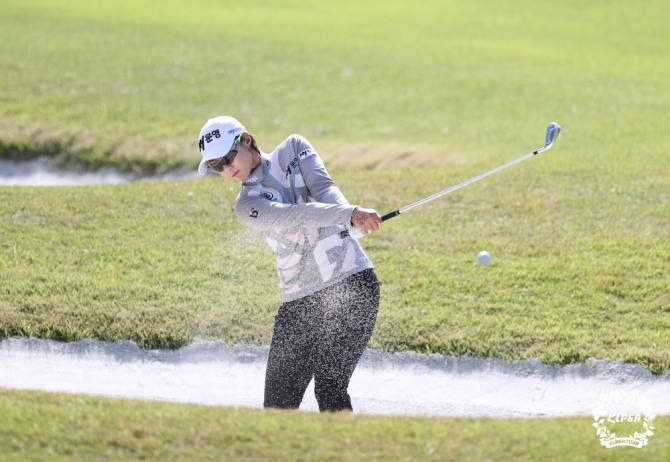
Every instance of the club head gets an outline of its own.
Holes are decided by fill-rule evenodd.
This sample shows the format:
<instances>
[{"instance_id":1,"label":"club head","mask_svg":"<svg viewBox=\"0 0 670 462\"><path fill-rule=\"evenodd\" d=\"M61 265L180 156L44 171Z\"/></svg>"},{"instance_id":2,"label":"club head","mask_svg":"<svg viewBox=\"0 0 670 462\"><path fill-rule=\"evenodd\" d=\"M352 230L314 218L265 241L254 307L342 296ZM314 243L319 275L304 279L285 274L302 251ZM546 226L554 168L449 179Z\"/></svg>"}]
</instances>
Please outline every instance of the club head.
<instances>
[{"instance_id":1,"label":"club head","mask_svg":"<svg viewBox=\"0 0 670 462\"><path fill-rule=\"evenodd\" d=\"M551 122L547 127L546 136L545 147L549 147L553 144L559 133L561 129L559 125L556 123Z\"/></svg>"}]
</instances>

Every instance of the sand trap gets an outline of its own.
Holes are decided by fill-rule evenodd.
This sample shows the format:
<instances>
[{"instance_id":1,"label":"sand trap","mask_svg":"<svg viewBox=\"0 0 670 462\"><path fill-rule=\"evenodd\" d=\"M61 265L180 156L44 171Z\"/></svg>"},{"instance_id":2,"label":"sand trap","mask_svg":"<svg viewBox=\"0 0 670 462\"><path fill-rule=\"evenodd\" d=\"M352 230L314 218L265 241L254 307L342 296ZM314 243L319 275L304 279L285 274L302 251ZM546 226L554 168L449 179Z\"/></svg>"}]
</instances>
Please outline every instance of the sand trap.
<instances>
[{"instance_id":1,"label":"sand trap","mask_svg":"<svg viewBox=\"0 0 670 462\"><path fill-rule=\"evenodd\" d=\"M491 359L445 357L441 355L393 354L370 350L365 353L352 379L349 390L355 411L362 414L492 417L520 417L590 415L602 394L611 391L636 392L647 398L656 414L670 414L670 375L656 377L640 365L601 361L565 367L550 367L533 360L512 363ZM11 337L0 342L0 387L64 392L117 397L257 408L262 406L265 365L268 348L244 345L229 346L220 342L202 342L174 351L146 351L127 341L111 344L90 340L68 343ZM300 409L318 411L311 383Z\"/></svg>"},{"instance_id":2,"label":"sand trap","mask_svg":"<svg viewBox=\"0 0 670 462\"><path fill-rule=\"evenodd\" d=\"M54 167L48 158L41 158L31 161L19 162L0 160L0 185L15 186L70 186L77 185L81 186L103 184L120 184L138 180L133 175L121 173L111 168L102 169L95 172L75 172ZM173 180L187 178L195 178L199 176L195 170L191 171L182 169L159 176L142 179L161 180Z\"/></svg>"}]
</instances>

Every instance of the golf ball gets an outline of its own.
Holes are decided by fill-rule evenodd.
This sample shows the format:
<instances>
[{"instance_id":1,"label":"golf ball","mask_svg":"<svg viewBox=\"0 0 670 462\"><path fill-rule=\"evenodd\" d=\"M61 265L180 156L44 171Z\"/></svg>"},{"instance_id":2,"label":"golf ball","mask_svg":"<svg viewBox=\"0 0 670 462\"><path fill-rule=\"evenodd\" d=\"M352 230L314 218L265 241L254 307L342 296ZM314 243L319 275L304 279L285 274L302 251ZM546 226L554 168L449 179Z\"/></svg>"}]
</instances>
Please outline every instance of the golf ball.
<instances>
[{"instance_id":1,"label":"golf ball","mask_svg":"<svg viewBox=\"0 0 670 462\"><path fill-rule=\"evenodd\" d=\"M484 250L477 255L477 262L481 265L489 265L491 261L491 255L488 251Z\"/></svg>"}]
</instances>

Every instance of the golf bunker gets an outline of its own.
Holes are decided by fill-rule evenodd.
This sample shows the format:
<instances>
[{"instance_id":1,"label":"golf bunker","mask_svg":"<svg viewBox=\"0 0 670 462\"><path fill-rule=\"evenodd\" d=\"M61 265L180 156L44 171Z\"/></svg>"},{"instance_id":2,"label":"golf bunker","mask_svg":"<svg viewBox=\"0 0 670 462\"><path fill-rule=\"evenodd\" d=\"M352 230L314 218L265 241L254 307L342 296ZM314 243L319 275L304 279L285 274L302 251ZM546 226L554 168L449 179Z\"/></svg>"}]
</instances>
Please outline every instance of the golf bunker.
<instances>
[{"instance_id":1,"label":"golf bunker","mask_svg":"<svg viewBox=\"0 0 670 462\"><path fill-rule=\"evenodd\" d=\"M410 352L388 353L369 349L364 354L352 378L349 390L356 413L375 415L413 415L479 417L532 417L590 415L602 394L612 392L635 392L647 398L656 414L670 414L670 375L654 376L642 365L593 360L587 363L560 367L546 366L536 359L510 363L496 359L421 355ZM211 405L262 408L265 367L269 348L249 345L227 345L222 342L198 342L177 350L142 350L132 341L109 343L92 340L65 343L27 338L10 338L0 341L0 387ZM318 412L312 382L308 388L301 409Z\"/></svg>"}]
</instances>

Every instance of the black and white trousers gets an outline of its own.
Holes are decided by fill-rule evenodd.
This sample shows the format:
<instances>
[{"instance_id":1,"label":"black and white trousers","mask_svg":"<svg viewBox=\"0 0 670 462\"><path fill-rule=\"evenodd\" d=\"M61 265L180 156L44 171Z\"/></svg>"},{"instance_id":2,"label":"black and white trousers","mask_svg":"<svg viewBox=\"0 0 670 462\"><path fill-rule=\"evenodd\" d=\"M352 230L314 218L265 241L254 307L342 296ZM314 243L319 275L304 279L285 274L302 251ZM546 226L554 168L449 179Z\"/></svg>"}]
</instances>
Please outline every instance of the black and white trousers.
<instances>
[{"instance_id":1,"label":"black and white trousers","mask_svg":"<svg viewBox=\"0 0 670 462\"><path fill-rule=\"evenodd\" d=\"M274 329L266 371L264 407L294 409L299 408L312 376L315 381L315 395L321 412L353 410L350 397L347 390L353 372L374 330L380 298L379 285L374 269L368 269L351 276L339 283L303 298L282 304L275 319Z\"/></svg>"}]
</instances>

